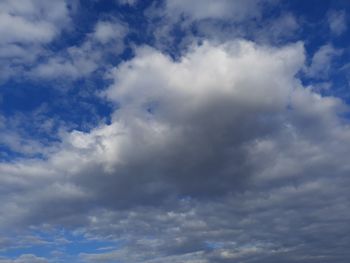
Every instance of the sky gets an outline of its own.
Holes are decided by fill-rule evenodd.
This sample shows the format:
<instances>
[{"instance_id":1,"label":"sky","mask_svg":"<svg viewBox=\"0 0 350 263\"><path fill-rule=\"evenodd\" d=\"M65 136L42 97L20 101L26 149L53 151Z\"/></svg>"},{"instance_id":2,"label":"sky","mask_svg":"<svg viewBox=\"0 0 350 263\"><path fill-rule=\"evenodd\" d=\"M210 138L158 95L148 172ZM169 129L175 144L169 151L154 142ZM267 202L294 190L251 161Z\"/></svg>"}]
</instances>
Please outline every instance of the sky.
<instances>
[{"instance_id":1,"label":"sky","mask_svg":"<svg viewBox=\"0 0 350 263\"><path fill-rule=\"evenodd\" d=\"M0 263L226 263L230 262L251 263L350 263L350 161L350 48L350 2L346 0L48 0L0 0Z\"/></svg>"}]
</instances>

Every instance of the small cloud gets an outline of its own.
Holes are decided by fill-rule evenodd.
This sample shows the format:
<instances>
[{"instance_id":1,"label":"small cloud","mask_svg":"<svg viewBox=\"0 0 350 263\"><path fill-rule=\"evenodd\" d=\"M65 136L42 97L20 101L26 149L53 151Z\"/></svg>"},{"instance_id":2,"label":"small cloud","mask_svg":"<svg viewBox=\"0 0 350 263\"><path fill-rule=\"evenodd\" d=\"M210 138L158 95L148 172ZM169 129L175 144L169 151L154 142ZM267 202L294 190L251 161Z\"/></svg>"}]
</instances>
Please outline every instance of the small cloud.
<instances>
[{"instance_id":1,"label":"small cloud","mask_svg":"<svg viewBox=\"0 0 350 263\"><path fill-rule=\"evenodd\" d=\"M133 6L137 4L138 2L138 0L117 0L118 3L122 5L126 5Z\"/></svg>"},{"instance_id":2,"label":"small cloud","mask_svg":"<svg viewBox=\"0 0 350 263\"><path fill-rule=\"evenodd\" d=\"M95 25L95 30L93 34L93 38L97 41L103 44L105 44L112 40L119 39L123 39L125 35L126 31L126 27L119 23L115 23L106 21L100 21Z\"/></svg>"},{"instance_id":3,"label":"small cloud","mask_svg":"<svg viewBox=\"0 0 350 263\"><path fill-rule=\"evenodd\" d=\"M346 18L346 14L345 11L338 11L332 10L334 11L329 12L328 16L328 20L329 26L331 33L337 36L341 35L343 33L347 30Z\"/></svg>"},{"instance_id":4,"label":"small cloud","mask_svg":"<svg viewBox=\"0 0 350 263\"><path fill-rule=\"evenodd\" d=\"M234 1L224 0L205 0L201 1L197 0L192 1L180 0L166 0L166 6L167 10L170 16L173 16L175 14L182 14L194 20L209 19L217 19L230 18L236 21L242 21L251 18L255 18L260 16L260 9L264 0L255 1L249 0L238 0Z\"/></svg>"},{"instance_id":5,"label":"small cloud","mask_svg":"<svg viewBox=\"0 0 350 263\"><path fill-rule=\"evenodd\" d=\"M333 45L327 44L325 45L320 47L315 53L312 58L310 66L306 69L306 74L310 77L314 78L321 79L327 78L329 74L331 69L332 63L335 57L339 56L342 54L342 50L337 49L332 46Z\"/></svg>"}]
</instances>

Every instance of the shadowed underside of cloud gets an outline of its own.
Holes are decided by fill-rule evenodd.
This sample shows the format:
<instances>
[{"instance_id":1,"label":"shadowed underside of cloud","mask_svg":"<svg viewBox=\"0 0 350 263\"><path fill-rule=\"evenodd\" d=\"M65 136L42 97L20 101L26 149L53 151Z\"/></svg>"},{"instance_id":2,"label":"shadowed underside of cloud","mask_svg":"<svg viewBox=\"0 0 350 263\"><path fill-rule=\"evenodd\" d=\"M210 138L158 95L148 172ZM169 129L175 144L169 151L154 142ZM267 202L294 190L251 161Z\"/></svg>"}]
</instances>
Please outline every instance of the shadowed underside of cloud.
<instances>
[{"instance_id":1,"label":"shadowed underside of cloud","mask_svg":"<svg viewBox=\"0 0 350 263\"><path fill-rule=\"evenodd\" d=\"M106 239L122 242L119 248L96 254L82 253L79 258L85 262L292 262L347 262L350 256L345 250L348 243L349 195L347 190L349 167L348 161L350 132L347 122L339 116L347 110L342 100L331 97L322 97L309 87L303 87L296 75L304 66L304 49L302 43L276 48L258 45L243 39L219 44L208 42L193 46L177 61L150 47L137 48L135 57L113 69L108 74L112 84L102 95L119 107L113 114L111 124L97 127L89 132L73 131L64 135L61 144L43 160L28 160L0 164L2 200L0 226L4 229L14 226L52 227L57 226L80 230L87 238Z\"/></svg>"}]
</instances>

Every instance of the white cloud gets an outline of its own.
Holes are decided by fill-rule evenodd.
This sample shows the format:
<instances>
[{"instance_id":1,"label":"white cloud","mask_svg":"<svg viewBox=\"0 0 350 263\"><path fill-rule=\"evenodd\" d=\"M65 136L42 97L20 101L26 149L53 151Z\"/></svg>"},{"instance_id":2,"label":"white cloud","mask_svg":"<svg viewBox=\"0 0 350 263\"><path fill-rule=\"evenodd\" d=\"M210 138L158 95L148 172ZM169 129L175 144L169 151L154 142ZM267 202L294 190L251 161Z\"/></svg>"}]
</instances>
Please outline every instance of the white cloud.
<instances>
[{"instance_id":1,"label":"white cloud","mask_svg":"<svg viewBox=\"0 0 350 263\"><path fill-rule=\"evenodd\" d=\"M342 51L333 47L332 45L328 44L325 45L320 47L315 53L312 58L310 66L306 69L306 73L311 77L318 79L322 79L327 78L329 73L332 68L333 59L342 54Z\"/></svg>"},{"instance_id":2,"label":"white cloud","mask_svg":"<svg viewBox=\"0 0 350 263\"><path fill-rule=\"evenodd\" d=\"M1 36L0 43L0 65L4 68L0 74L0 80L5 80L15 74L23 73L23 67L35 61L39 55L44 53L43 45L49 43L55 39L65 28L69 27L71 20L70 16L69 3L64 0L55 0L51 1L37 0L30 0L26 1L18 0L5 0L0 2L0 32ZM76 1L69 2L72 4Z\"/></svg>"},{"instance_id":3,"label":"white cloud","mask_svg":"<svg viewBox=\"0 0 350 263\"><path fill-rule=\"evenodd\" d=\"M55 35L69 22L69 15L67 3L62 0L55 0L50 2L39 0L31 0L24 2L20 0L5 0L0 3L0 31L3 36L0 41L3 43L46 43L52 40Z\"/></svg>"},{"instance_id":4,"label":"white cloud","mask_svg":"<svg viewBox=\"0 0 350 263\"><path fill-rule=\"evenodd\" d=\"M292 13L282 13L277 16L268 17L269 10L278 4L280 0L236 0L232 1L228 0L180 1L166 0L163 7L152 6L147 10L146 15L150 21L155 21L148 27L155 38L155 44L157 48L171 53L175 53L179 50L185 50L194 39L208 39L221 43L239 38L253 39L259 43L280 43L288 39L292 38L297 31L299 25L297 20ZM178 35L174 35L174 32L182 32Z\"/></svg>"},{"instance_id":5,"label":"white cloud","mask_svg":"<svg viewBox=\"0 0 350 263\"><path fill-rule=\"evenodd\" d=\"M100 21L95 25L95 29L93 35L95 39L103 44L105 44L110 41L113 40L119 39L123 39L126 33L126 27L124 26L120 23L105 21Z\"/></svg>"},{"instance_id":6,"label":"white cloud","mask_svg":"<svg viewBox=\"0 0 350 263\"><path fill-rule=\"evenodd\" d=\"M265 1L247 0L237 0L233 1L227 0L196 0L192 1L178 0L166 0L166 6L169 16L183 14L193 19L197 20L211 18L217 19L230 18L234 19L236 21L260 16L260 10L261 4Z\"/></svg>"},{"instance_id":7,"label":"white cloud","mask_svg":"<svg viewBox=\"0 0 350 263\"><path fill-rule=\"evenodd\" d=\"M98 21L95 26L93 32L87 35L85 41L79 46L73 46L69 47L57 54L49 53L45 62L45 60L36 66L28 73L32 78L53 79L61 78L76 79L82 78L88 76L96 70L98 69L102 69L105 63L104 58L108 57L111 53L114 56L120 54L124 48L124 37L128 34L127 26L118 21Z\"/></svg>"},{"instance_id":8,"label":"white cloud","mask_svg":"<svg viewBox=\"0 0 350 263\"><path fill-rule=\"evenodd\" d=\"M62 142L54 153L47 154L47 160L24 160L0 165L0 184L3 189L0 224L1 228L56 225L77 228L89 238L105 238L122 242L115 248L105 252L80 254L81 259L88 261L112 262L119 260L126 262L224 262L233 257L242 262L253 262L256 257L262 262L280 262L287 258L295 262L307 255L316 256L312 251L326 251L325 262L336 256L336 252L329 249L327 243L332 236L332 244L341 248L347 241L349 209L344 209L348 196L349 148L350 129L338 115L346 109L342 101L332 97L323 97L302 85L295 75L303 68L305 57L302 42L280 48L258 45L248 41L239 40L222 44L205 43L201 45L193 45L186 54L177 60L149 47L138 48L134 58L121 64L109 73L112 83L104 95L118 106L110 125L101 125L88 132L73 131L62 136ZM306 237L314 238L315 242L302 242Z\"/></svg>"},{"instance_id":9,"label":"white cloud","mask_svg":"<svg viewBox=\"0 0 350 263\"><path fill-rule=\"evenodd\" d=\"M64 53L60 56L50 56L47 61L39 64L35 67L28 74L35 78L53 79L65 77L71 79L78 79L82 77L86 76L90 74L98 68L98 64L97 64L100 59L100 54L92 51L89 46L75 47L68 48L66 54Z\"/></svg>"},{"instance_id":10,"label":"white cloud","mask_svg":"<svg viewBox=\"0 0 350 263\"><path fill-rule=\"evenodd\" d=\"M138 2L138 0L118 0L116 1L120 3L120 4L132 6L136 5Z\"/></svg>"},{"instance_id":11,"label":"white cloud","mask_svg":"<svg viewBox=\"0 0 350 263\"><path fill-rule=\"evenodd\" d=\"M265 21L262 29L254 29L257 41L262 41L266 43L275 43L273 42L279 43L284 41L290 37L293 37L299 28L299 24L296 18L293 14L289 13L284 13L278 17L274 18L269 21Z\"/></svg>"},{"instance_id":12,"label":"white cloud","mask_svg":"<svg viewBox=\"0 0 350 263\"><path fill-rule=\"evenodd\" d=\"M117 85L110 88L107 93L110 99L123 103L125 98L129 104L133 102L132 108L146 106L154 101L168 101L172 104L162 105L165 109L172 106L171 112L183 111L186 116L189 111L195 110L210 99L226 97L235 100L240 100L243 105L258 107L273 107L285 104L291 88L291 78L303 62L302 46L298 45L286 48L276 52L273 48L262 48L261 52L251 43L243 41L238 41L225 45L220 45L213 47L207 43L197 48L181 59L178 63L174 63L171 58L154 50L145 48L139 50L137 58L120 66L114 73ZM184 105L179 109L175 100L182 100ZM267 93L274 94L275 98L263 95ZM289 60L288 64L282 63L283 58ZM137 78L138 75L147 76L142 79ZM186 101L192 101L187 106ZM172 97L173 102L167 97ZM251 95L254 88L254 96ZM167 72L163 68L168 68ZM246 72L242 76L241 72ZM271 79L271 75L276 76ZM261 87L256 90L256 86ZM281 86L286 86L282 90Z\"/></svg>"},{"instance_id":13,"label":"white cloud","mask_svg":"<svg viewBox=\"0 0 350 263\"><path fill-rule=\"evenodd\" d=\"M347 29L347 20L345 11L336 11L334 10L328 13L328 19L329 27L331 31L333 34L338 36L344 33Z\"/></svg>"},{"instance_id":14,"label":"white cloud","mask_svg":"<svg viewBox=\"0 0 350 263\"><path fill-rule=\"evenodd\" d=\"M334 97L322 97L314 88L304 87L296 75L303 68L310 78L327 78L334 57L342 53L330 45L322 46L314 55L309 66L305 66L305 53L302 42L280 47L257 44L246 40L222 41L233 36L224 36L211 41L191 45L176 59L152 47L137 47L133 58L118 65L107 74L111 84L101 95L115 105L110 124L101 124L87 132L78 131L62 132L57 143L47 146L28 140L10 130L24 125L24 116L10 120L0 117L0 143L24 154L43 154L42 158L14 159L10 162L0 162L0 233L5 237L14 228L17 237L11 239L1 238L0 245L3 249L27 246L29 242L44 244L45 240L20 237L28 230L42 233L58 226L60 232L72 230L73 235L83 234L84 240L107 240L112 243L108 248L82 253L75 260L79 262L159 262L198 263L239 261L243 263L254 262L336 262L348 247L350 230L348 221L350 132L349 122L340 115L349 111L344 102ZM7 27L0 27L5 36L0 42L0 58L14 58L18 67L25 61L34 61L45 45L55 38L69 20L67 1L22 0L0 2L0 18ZM46 50L46 60L31 71L27 76L49 79L61 78L76 79L87 76L96 70L112 66L104 64L106 56L118 54L123 51L128 28L118 20L99 20L81 43L54 54ZM187 30L195 23L205 29L207 21L229 19L233 24L260 19L264 1L222 0L185 1L166 0L164 10L166 38L179 18L185 17L180 29ZM268 21L263 30L254 32L258 38L279 39L298 29L298 22L292 14L284 13L280 17ZM4 263L44 263L50 260L32 255L22 255L14 259L0 259ZM345 31L340 22L333 17L330 26L335 35ZM52 122L48 121L39 127L52 134ZM119 0L123 4L135 5L135 0ZM31 49L28 53L17 41ZM70 241L62 239L58 246ZM31 118L41 123L43 118Z\"/></svg>"},{"instance_id":15,"label":"white cloud","mask_svg":"<svg viewBox=\"0 0 350 263\"><path fill-rule=\"evenodd\" d=\"M7 43L19 42L24 43L32 42L37 43L37 42L42 43L49 42L54 37L55 33L55 29L52 24L46 22L39 22L32 24L21 17L17 17L4 13L0 15L0 34L3 36L0 41Z\"/></svg>"}]
</instances>

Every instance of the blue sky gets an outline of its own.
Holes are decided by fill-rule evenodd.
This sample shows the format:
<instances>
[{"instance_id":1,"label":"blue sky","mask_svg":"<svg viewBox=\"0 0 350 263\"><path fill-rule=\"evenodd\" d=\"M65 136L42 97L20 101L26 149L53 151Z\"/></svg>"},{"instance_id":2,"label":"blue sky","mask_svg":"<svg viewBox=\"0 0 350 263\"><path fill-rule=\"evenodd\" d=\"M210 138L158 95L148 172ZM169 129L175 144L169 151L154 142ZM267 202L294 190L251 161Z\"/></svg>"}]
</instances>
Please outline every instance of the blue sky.
<instances>
[{"instance_id":1,"label":"blue sky","mask_svg":"<svg viewBox=\"0 0 350 263\"><path fill-rule=\"evenodd\" d=\"M349 171L348 157L350 149L349 102L350 64L349 1L313 0L79 0L1 0L0 5L0 154L0 263L107 262L119 263L196 262L206 263L243 262L303 262L349 262Z\"/></svg>"}]
</instances>

